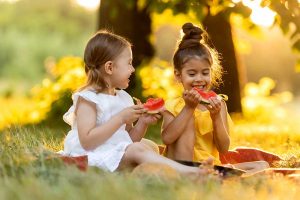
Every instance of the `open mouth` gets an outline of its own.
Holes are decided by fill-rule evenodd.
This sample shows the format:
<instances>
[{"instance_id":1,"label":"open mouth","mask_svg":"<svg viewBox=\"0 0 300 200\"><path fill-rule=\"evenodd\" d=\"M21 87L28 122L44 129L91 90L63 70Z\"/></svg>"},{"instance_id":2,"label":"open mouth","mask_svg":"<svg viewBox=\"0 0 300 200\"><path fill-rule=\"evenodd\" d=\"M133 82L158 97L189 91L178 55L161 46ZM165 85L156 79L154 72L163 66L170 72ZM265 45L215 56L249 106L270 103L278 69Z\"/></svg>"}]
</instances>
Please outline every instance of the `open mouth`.
<instances>
[{"instance_id":1,"label":"open mouth","mask_svg":"<svg viewBox=\"0 0 300 200\"><path fill-rule=\"evenodd\" d=\"M205 90L205 85L195 85L192 87L195 87L201 90Z\"/></svg>"}]
</instances>

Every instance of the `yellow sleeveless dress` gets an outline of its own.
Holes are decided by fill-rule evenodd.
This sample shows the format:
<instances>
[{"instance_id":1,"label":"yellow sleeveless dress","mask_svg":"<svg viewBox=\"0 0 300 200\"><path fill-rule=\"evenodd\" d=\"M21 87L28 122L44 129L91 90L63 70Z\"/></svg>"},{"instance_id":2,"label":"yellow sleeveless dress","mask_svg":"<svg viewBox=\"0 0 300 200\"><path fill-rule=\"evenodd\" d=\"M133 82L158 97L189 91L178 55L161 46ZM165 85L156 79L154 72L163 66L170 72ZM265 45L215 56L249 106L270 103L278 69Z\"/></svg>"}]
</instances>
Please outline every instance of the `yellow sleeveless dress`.
<instances>
[{"instance_id":1,"label":"yellow sleeveless dress","mask_svg":"<svg viewBox=\"0 0 300 200\"><path fill-rule=\"evenodd\" d=\"M214 143L213 138L213 126L209 111L208 110L204 111L202 111L198 109L196 109L194 113L195 127L195 139L193 159L194 162L200 162L205 160L210 157L214 157L214 163L217 164L221 164L220 160L219 159L219 153ZM182 97L166 101L165 108L175 116L177 116L181 111L185 104L185 103ZM229 133L231 129L232 129L233 123L228 113L227 114L227 118L229 130Z\"/></svg>"}]
</instances>

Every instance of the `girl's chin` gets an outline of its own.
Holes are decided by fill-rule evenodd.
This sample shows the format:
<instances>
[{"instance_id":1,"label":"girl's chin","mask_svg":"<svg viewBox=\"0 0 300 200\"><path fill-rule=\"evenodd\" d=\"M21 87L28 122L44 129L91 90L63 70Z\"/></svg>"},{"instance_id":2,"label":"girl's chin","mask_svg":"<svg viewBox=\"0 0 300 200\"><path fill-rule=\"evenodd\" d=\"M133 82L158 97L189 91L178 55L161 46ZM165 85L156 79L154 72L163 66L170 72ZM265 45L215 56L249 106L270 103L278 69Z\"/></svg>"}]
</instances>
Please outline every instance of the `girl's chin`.
<instances>
[{"instance_id":1,"label":"girl's chin","mask_svg":"<svg viewBox=\"0 0 300 200\"><path fill-rule=\"evenodd\" d=\"M120 89L127 89L129 85L130 84L124 84L124 85L117 87Z\"/></svg>"},{"instance_id":2,"label":"girl's chin","mask_svg":"<svg viewBox=\"0 0 300 200\"><path fill-rule=\"evenodd\" d=\"M129 83L130 81L128 78L126 82L125 80L117 86L116 87L116 88L121 89L125 89L129 87Z\"/></svg>"}]
</instances>

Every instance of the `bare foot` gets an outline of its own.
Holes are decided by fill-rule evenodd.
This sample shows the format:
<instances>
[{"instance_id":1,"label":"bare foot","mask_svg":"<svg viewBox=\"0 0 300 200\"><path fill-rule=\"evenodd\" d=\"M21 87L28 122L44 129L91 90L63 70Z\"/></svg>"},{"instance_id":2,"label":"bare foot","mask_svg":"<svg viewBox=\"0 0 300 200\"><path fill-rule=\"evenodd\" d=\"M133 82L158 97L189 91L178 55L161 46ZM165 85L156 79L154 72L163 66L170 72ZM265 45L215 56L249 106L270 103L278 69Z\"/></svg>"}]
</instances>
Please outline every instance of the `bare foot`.
<instances>
[{"instance_id":1,"label":"bare foot","mask_svg":"<svg viewBox=\"0 0 300 200\"><path fill-rule=\"evenodd\" d=\"M134 168L134 169L131 174L131 175L139 177L154 177L165 180L172 179L179 179L180 177L180 175L176 170L169 166L165 164L153 163L143 163Z\"/></svg>"},{"instance_id":2,"label":"bare foot","mask_svg":"<svg viewBox=\"0 0 300 200\"><path fill-rule=\"evenodd\" d=\"M198 167L201 169L206 169L209 173L213 171L214 171L213 162L213 158L209 157L211 158L209 158L201 163L203 164Z\"/></svg>"}]
</instances>

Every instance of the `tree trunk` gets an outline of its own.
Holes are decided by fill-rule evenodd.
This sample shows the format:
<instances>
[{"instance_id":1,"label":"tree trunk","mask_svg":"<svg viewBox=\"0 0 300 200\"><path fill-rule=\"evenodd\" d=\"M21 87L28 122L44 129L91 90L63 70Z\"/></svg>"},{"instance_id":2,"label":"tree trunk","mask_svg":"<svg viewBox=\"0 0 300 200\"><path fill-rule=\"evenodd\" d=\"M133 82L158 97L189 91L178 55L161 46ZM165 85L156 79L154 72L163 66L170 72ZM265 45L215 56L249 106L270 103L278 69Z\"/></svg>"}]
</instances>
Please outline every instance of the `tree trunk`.
<instances>
[{"instance_id":1,"label":"tree trunk","mask_svg":"<svg viewBox=\"0 0 300 200\"><path fill-rule=\"evenodd\" d=\"M98 28L105 28L123 36L129 39L133 45L133 56L134 58L133 63L136 68L143 62L152 58L154 54L153 48L149 40L151 33L151 20L147 5L142 9L138 9L137 4L137 0L116 0L112 1L106 0L102 0L99 11L99 15ZM240 78L241 77L238 70L238 65L233 43L230 23L223 12L215 16L207 15L204 20L203 24L207 31L215 47L222 56L222 65L225 72L223 76L224 85L221 85L218 92L229 95L229 99L227 103L229 112L241 112ZM137 79L133 77L128 91L133 95L140 97L141 84L137 84Z\"/></svg>"},{"instance_id":2,"label":"tree trunk","mask_svg":"<svg viewBox=\"0 0 300 200\"><path fill-rule=\"evenodd\" d=\"M137 69L142 62L146 62L154 56L154 50L149 40L151 33L151 18L146 5L143 9L138 9L137 4L137 0L112 0L114 1L106 0L102 0L99 11L98 29L104 28L112 31L115 33L125 37L133 44L132 51L133 49L133 64ZM130 86L127 90L133 95L140 96L141 87L140 84L137 84L137 77L132 77L131 80Z\"/></svg>"},{"instance_id":3,"label":"tree trunk","mask_svg":"<svg viewBox=\"0 0 300 200\"><path fill-rule=\"evenodd\" d=\"M224 71L223 80L224 84L221 85L217 92L222 93L228 95L229 99L227 103L229 113L230 112L240 112L241 110L240 79L239 77L243 77L239 74L238 67L237 58L235 53L233 41L232 36L230 21L226 18L224 13L220 13L214 16L207 15L203 21L203 25L206 30L207 31L214 46L219 53L221 53L221 63L223 67Z\"/></svg>"}]
</instances>

